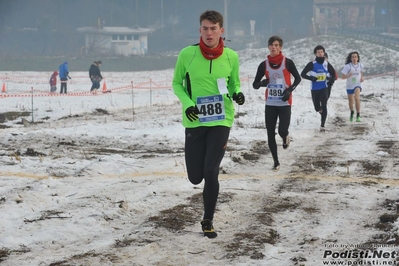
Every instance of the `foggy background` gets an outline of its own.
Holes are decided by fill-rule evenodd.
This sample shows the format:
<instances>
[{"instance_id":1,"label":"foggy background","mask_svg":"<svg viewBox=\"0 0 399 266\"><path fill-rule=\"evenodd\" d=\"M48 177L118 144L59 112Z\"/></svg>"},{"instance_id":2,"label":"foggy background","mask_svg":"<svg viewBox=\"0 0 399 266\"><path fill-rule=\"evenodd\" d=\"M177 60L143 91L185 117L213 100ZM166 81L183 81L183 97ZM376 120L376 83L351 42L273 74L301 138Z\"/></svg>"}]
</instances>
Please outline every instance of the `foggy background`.
<instances>
[{"instance_id":1,"label":"foggy background","mask_svg":"<svg viewBox=\"0 0 399 266\"><path fill-rule=\"evenodd\" d=\"M226 42L226 46L238 50L247 48L249 44L255 43L259 46L265 47L267 39L272 35L280 35L286 42L302 38L315 36L315 25L312 24L314 0L155 0L0 0L0 69L5 70L31 70L30 65L39 65L38 58L53 58L62 57L66 60L75 59L75 67L80 67L80 60L85 60L80 68L85 68L87 64L86 55L82 51L85 44L85 35L76 31L79 27L98 27L98 21L105 27L138 27L155 29L148 37L148 55L146 59L149 65L161 65L162 61L148 61L151 55L169 54L177 52L185 46L199 42L199 17L202 12L208 9L214 9L225 15L225 37L231 41ZM378 0L375 4L374 31L379 33L390 27L399 27L399 0ZM123 60L120 56L116 65L107 64L112 70L117 71L122 69L133 70L122 65ZM35 63L22 66L20 61L11 61L35 56ZM256 22L254 35L251 35L250 19ZM40 69L47 69L48 63L43 62ZM169 66L175 63L171 59L165 64ZM350 0L336 0L336 2L345 3ZM346 10L347 16L351 16L350 11ZM343 20L342 29L347 25ZM131 63L126 61L126 65L130 67Z\"/></svg>"},{"instance_id":2,"label":"foggy background","mask_svg":"<svg viewBox=\"0 0 399 266\"><path fill-rule=\"evenodd\" d=\"M256 20L255 34L259 36L269 36L273 33L280 34L284 38L296 39L309 35L311 24L313 0L224 0L78 0L0 0L0 55L40 55L45 56L68 55L79 55L80 49L84 44L84 35L75 30L80 27L97 26L99 18L105 27L118 26L132 27L137 26L157 29L149 37L149 54L160 53L167 51L176 51L185 46L199 41L199 17L202 12L208 9L214 9L224 14L225 2L228 3L227 31L226 36L232 37L231 31L235 28L243 31L247 43L250 32L250 20ZM227 45L234 48L242 47L243 40L237 40L232 39Z\"/></svg>"}]
</instances>

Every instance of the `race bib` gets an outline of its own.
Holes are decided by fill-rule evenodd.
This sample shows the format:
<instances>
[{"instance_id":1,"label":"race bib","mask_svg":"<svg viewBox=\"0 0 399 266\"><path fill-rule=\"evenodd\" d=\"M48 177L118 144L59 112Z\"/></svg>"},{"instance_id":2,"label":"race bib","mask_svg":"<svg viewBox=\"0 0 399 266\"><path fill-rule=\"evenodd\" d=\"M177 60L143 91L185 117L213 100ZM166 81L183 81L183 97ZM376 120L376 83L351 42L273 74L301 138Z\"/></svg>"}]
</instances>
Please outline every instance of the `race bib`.
<instances>
[{"instance_id":1,"label":"race bib","mask_svg":"<svg viewBox=\"0 0 399 266\"><path fill-rule=\"evenodd\" d=\"M268 100L271 101L279 101L281 100L283 95L284 89L282 84L269 84L268 87Z\"/></svg>"},{"instance_id":2,"label":"race bib","mask_svg":"<svg viewBox=\"0 0 399 266\"><path fill-rule=\"evenodd\" d=\"M322 74L318 74L316 75L317 81L315 82L325 81L326 79L326 74L324 73L320 73Z\"/></svg>"},{"instance_id":3,"label":"race bib","mask_svg":"<svg viewBox=\"0 0 399 266\"><path fill-rule=\"evenodd\" d=\"M199 110L199 121L202 123L224 120L225 118L225 109L223 97L222 95L212 95L214 96L209 96L197 97L196 104Z\"/></svg>"}]
</instances>

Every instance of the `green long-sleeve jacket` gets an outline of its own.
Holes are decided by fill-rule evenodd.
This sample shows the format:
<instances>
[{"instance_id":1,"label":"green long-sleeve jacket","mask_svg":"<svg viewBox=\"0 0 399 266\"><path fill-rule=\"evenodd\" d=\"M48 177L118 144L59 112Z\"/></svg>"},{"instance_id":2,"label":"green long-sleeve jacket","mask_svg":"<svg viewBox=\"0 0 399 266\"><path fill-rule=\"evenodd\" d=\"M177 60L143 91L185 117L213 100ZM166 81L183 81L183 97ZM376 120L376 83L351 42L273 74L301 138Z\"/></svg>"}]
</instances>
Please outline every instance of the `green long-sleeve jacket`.
<instances>
[{"instance_id":1,"label":"green long-sleeve jacket","mask_svg":"<svg viewBox=\"0 0 399 266\"><path fill-rule=\"evenodd\" d=\"M192 128L202 126L224 126L231 127L233 123L235 111L232 99L232 94L240 92L239 66L239 61L237 53L231 49L224 47L222 55L216 59L208 60L201 53L199 45L192 45L181 50L178 57L174 71L174 75L172 84L174 92L181 102L183 115L183 126L187 128ZM200 119L192 122L189 121L185 114L185 110L191 106L197 106L200 112ZM218 97L217 95L223 95Z\"/></svg>"}]
</instances>

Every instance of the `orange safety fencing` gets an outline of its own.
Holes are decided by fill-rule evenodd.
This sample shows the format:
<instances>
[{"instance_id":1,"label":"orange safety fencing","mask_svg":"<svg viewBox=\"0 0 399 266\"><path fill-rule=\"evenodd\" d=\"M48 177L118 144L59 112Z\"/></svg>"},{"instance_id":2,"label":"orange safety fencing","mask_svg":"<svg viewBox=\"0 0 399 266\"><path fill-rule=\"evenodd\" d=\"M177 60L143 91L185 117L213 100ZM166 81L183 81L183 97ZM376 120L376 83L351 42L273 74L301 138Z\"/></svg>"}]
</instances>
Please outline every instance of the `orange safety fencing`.
<instances>
[{"instance_id":1,"label":"orange safety fencing","mask_svg":"<svg viewBox=\"0 0 399 266\"><path fill-rule=\"evenodd\" d=\"M133 86L133 81L129 85L125 85L109 89L107 89L106 81L108 82L113 79L108 79L102 81L104 81L102 90L98 90L95 92L69 92L65 94L61 94L58 92L50 92L46 90L40 90L32 88L31 90L15 93L5 92L5 82L3 85L4 90L0 94L0 98L23 97L45 97L68 96L97 96L105 94L112 92L119 92L134 89L171 89L172 81L159 81L155 82L151 79L147 81L139 83ZM25 76L24 78L13 76L8 75L6 76L0 76L0 80L17 83L44 84L49 84L48 80L38 79L33 76ZM248 76L247 78L241 78L241 82L250 80ZM121 78L115 78L114 81L120 83ZM85 78L85 84L88 78L80 76L79 78ZM67 82L72 84L71 79ZM80 82L74 82L75 84Z\"/></svg>"},{"instance_id":2,"label":"orange safety fencing","mask_svg":"<svg viewBox=\"0 0 399 266\"><path fill-rule=\"evenodd\" d=\"M61 94L58 92L49 92L49 91L34 89L32 86L32 89L16 93L10 93L5 91L5 83L3 83L3 89L1 95L0 93L0 98L28 97L45 97L68 96L97 96L113 92L119 92L127 90L138 89L171 89L171 85L164 85L157 83L152 82L152 80L142 82L137 85L133 86L133 82L130 84L108 89L104 79L102 90L98 90L91 92L69 92L65 94ZM171 84L171 82L168 83Z\"/></svg>"},{"instance_id":3,"label":"orange safety fencing","mask_svg":"<svg viewBox=\"0 0 399 266\"><path fill-rule=\"evenodd\" d=\"M50 92L46 90L38 90L33 88L23 92L14 93L7 91L5 82L17 83L40 84L49 84L49 80L41 78L39 79L35 76L24 76L24 77L9 75L4 75L0 77L3 82L0 98L25 97L35 97L78 96L97 96L113 92L120 92L133 89L171 89L172 80L168 80L153 82L151 78L147 81L139 83L133 86L133 82L130 82L130 84L108 89L105 82L107 81L110 83L114 82L116 83L120 83L127 80L129 78L119 77L103 79L103 85L102 89L94 92L69 92L65 94L61 94L57 92ZM77 76L72 79L68 80L68 84L84 84L91 83L87 76ZM374 75L366 76L366 78L371 78L391 75L396 77L399 73L395 69L395 71ZM242 83L250 81L252 77L240 77L241 84Z\"/></svg>"},{"instance_id":4,"label":"orange safety fencing","mask_svg":"<svg viewBox=\"0 0 399 266\"><path fill-rule=\"evenodd\" d=\"M50 76L49 76L45 78L41 77L39 78L36 76L28 76L10 75L6 74L8 75L4 75L0 76L0 80L4 82L22 83L27 84L49 84L49 82ZM70 80L69 78L67 82L69 84L91 84L91 80L86 76L72 76ZM114 77L109 77L103 78L104 81L105 79L110 83L118 83L129 82L131 81L131 77ZM64 81L60 81L60 80L57 75L57 82L63 83L62 82Z\"/></svg>"}]
</instances>

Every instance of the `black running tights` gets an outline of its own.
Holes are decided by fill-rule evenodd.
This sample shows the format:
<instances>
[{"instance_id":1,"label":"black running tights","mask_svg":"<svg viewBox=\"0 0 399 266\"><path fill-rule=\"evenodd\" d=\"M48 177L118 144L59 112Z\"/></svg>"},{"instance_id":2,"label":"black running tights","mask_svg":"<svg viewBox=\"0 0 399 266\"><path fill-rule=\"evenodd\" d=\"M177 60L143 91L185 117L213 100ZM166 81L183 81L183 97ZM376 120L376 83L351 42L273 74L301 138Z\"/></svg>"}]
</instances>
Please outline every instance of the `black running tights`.
<instances>
[{"instance_id":1,"label":"black running tights","mask_svg":"<svg viewBox=\"0 0 399 266\"><path fill-rule=\"evenodd\" d=\"M217 200L219 192L219 184L218 177L220 164L224 156L230 131L230 127L221 126L207 127L190 128L186 128L185 135L185 156L188 178L192 184L200 184L204 178L205 182L203 191L204 213L204 219L213 220Z\"/></svg>"},{"instance_id":2,"label":"black running tights","mask_svg":"<svg viewBox=\"0 0 399 266\"><path fill-rule=\"evenodd\" d=\"M326 88L319 90L311 90L313 104L314 104L315 111L319 112L321 116L321 126L324 127L325 125L326 120L327 116L327 107L328 93L328 89Z\"/></svg>"},{"instance_id":3,"label":"black running tights","mask_svg":"<svg viewBox=\"0 0 399 266\"><path fill-rule=\"evenodd\" d=\"M274 106L266 105L265 110L265 119L268 141L268 145L271 153L273 157L274 162L278 162L277 143L276 144L275 134L277 119L279 120L278 133L280 137L284 138L288 136L289 132L289 128L291 115L291 105L283 106Z\"/></svg>"}]
</instances>

